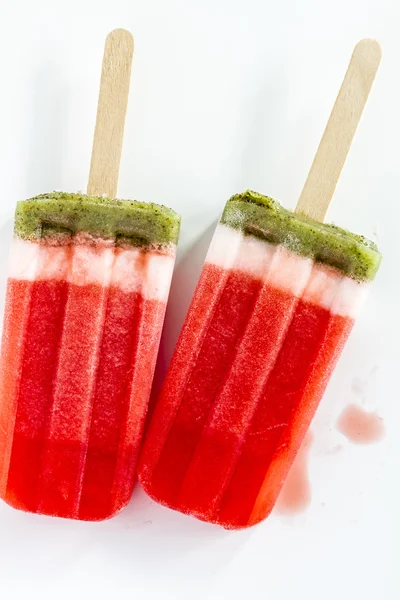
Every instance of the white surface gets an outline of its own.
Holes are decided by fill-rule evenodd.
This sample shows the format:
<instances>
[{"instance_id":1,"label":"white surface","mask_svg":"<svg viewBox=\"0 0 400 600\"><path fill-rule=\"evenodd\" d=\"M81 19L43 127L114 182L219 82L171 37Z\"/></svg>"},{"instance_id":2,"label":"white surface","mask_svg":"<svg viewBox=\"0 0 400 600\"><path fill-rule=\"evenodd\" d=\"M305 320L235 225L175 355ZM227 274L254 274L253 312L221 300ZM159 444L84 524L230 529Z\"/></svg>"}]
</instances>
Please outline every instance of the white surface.
<instances>
[{"instance_id":1,"label":"white surface","mask_svg":"<svg viewBox=\"0 0 400 600\"><path fill-rule=\"evenodd\" d=\"M121 26L134 31L136 45L119 195L163 202L183 213L181 242L161 354L160 373L173 345L209 243L211 231L225 200L233 193L250 188L272 195L292 208L300 192L353 47L360 37L375 36L383 43L384 60L328 217L338 224L378 237L385 259L371 295L349 341L316 418L310 468L313 503L304 515L286 518L275 515L253 530L229 533L156 506L137 489L131 505L116 519L100 524L69 522L20 513L0 505L0 594L3 599L159 599L224 600L255 599L394 600L400 597L399 559L400 555L400 405L398 387L400 323L399 315L400 123L400 6L397 0L273 1L261 0L72 0L65 2L6 0L1 1L0 35L2 86L0 101L2 200L0 204L0 276L3 283L15 200L55 189L77 191L86 187L104 38L110 29ZM351 446L333 427L337 415L349 401L361 402L367 409L377 409L386 421L387 434L383 443L368 447Z\"/></svg>"}]
</instances>

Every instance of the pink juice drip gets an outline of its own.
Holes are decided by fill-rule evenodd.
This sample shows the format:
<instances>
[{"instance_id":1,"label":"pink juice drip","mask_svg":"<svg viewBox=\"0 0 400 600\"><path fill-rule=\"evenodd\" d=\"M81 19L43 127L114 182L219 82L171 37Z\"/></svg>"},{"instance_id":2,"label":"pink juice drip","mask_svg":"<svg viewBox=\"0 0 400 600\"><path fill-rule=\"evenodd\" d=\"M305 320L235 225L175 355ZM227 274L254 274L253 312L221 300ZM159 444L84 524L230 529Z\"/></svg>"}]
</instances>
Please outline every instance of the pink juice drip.
<instances>
[{"instance_id":1,"label":"pink juice drip","mask_svg":"<svg viewBox=\"0 0 400 600\"><path fill-rule=\"evenodd\" d=\"M311 489L308 474L308 468L309 454L313 438L312 434L309 430L290 470L277 501L276 507L278 513L285 514L295 514L303 512L309 506L311 499Z\"/></svg>"},{"instance_id":2,"label":"pink juice drip","mask_svg":"<svg viewBox=\"0 0 400 600\"><path fill-rule=\"evenodd\" d=\"M358 405L349 404L342 412L337 421L337 428L348 440L356 444L369 444L378 442L383 439L385 432L385 426L382 418L374 412L368 412Z\"/></svg>"}]
</instances>

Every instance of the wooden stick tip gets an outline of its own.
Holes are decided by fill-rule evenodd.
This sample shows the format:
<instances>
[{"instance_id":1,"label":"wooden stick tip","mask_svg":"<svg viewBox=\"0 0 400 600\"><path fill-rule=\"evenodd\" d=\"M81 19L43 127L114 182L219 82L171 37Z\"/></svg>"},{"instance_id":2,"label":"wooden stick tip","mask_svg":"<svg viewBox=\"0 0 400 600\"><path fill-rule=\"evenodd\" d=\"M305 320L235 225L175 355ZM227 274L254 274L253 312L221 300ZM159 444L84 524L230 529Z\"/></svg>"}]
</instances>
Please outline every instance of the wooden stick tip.
<instances>
[{"instance_id":1,"label":"wooden stick tip","mask_svg":"<svg viewBox=\"0 0 400 600\"><path fill-rule=\"evenodd\" d=\"M358 55L362 56L367 59L373 64L378 66L380 64L382 56L382 49L380 43L375 39L370 38L366 38L359 41L355 47L353 55Z\"/></svg>"},{"instance_id":2,"label":"wooden stick tip","mask_svg":"<svg viewBox=\"0 0 400 600\"><path fill-rule=\"evenodd\" d=\"M134 43L134 39L132 33L127 30L122 28L118 28L113 30L108 34L106 39L106 43L111 42L115 43L116 42L123 43L127 47L133 50Z\"/></svg>"}]
</instances>

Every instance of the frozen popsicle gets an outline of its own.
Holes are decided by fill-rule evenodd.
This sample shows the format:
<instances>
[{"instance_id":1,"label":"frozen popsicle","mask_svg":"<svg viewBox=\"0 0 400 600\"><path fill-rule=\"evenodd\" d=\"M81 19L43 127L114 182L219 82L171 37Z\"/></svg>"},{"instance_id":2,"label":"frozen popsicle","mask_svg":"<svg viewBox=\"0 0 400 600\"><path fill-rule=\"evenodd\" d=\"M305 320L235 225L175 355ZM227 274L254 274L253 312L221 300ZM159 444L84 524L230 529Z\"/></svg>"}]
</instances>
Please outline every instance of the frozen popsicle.
<instances>
[{"instance_id":1,"label":"frozen popsicle","mask_svg":"<svg viewBox=\"0 0 400 600\"><path fill-rule=\"evenodd\" d=\"M301 444L339 356L382 258L375 244L360 236L322 222L380 61L380 50L376 41L364 40L356 48L295 213L284 209L273 199L250 191L233 196L227 203L215 233L144 442L139 465L139 478L146 492L158 502L204 520L235 529L257 524L270 513Z\"/></svg>"},{"instance_id":2,"label":"frozen popsicle","mask_svg":"<svg viewBox=\"0 0 400 600\"><path fill-rule=\"evenodd\" d=\"M155 204L115 199L134 40L128 32L117 30L109 35L106 42L88 194L50 193L17 203L7 291L0 371L0 496L13 507L37 513L88 520L98 520L110 517L123 508L131 497L138 454L173 267L179 228L179 217L172 210Z\"/></svg>"}]
</instances>

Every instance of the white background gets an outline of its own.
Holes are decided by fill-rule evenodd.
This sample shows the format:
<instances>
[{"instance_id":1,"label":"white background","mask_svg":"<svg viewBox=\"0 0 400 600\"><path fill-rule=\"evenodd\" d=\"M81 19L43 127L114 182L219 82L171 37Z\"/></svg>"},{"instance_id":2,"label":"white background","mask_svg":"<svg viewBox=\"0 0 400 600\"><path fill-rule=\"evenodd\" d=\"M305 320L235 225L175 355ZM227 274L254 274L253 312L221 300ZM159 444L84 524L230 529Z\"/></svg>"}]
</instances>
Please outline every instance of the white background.
<instances>
[{"instance_id":1,"label":"white background","mask_svg":"<svg viewBox=\"0 0 400 600\"><path fill-rule=\"evenodd\" d=\"M113 520L98 524L63 521L21 513L0 505L0 599L19 599L224 599L391 600L400 598L400 437L399 358L400 242L400 2L387 0L273 0L72 0L0 1L0 128L1 134L0 277L3 290L14 201L55 189L74 191L86 189L104 38L111 29L122 26L134 32L136 46L119 190L119 195L168 204L183 215L181 242L161 353L168 360L197 278L214 223L230 194L250 188L276 197L288 207L294 207L355 43L362 37L377 37L383 45L383 62L329 214L329 220L377 239L385 259L366 308L353 331L313 425L315 438L310 461L312 504L304 514L288 518L274 514L258 527L235 534L156 506L138 488L128 509ZM353 446L335 429L334 421L348 402L361 403L367 410L377 410L385 420L387 432L384 442L368 447Z\"/></svg>"}]
</instances>

